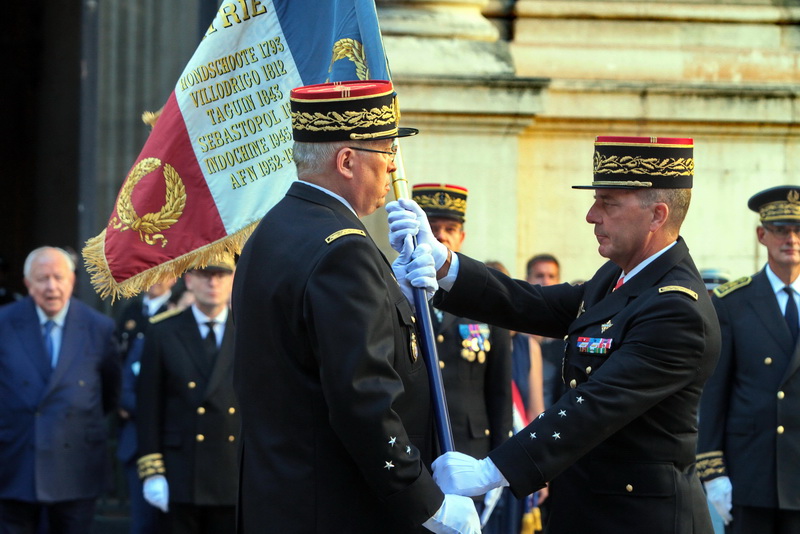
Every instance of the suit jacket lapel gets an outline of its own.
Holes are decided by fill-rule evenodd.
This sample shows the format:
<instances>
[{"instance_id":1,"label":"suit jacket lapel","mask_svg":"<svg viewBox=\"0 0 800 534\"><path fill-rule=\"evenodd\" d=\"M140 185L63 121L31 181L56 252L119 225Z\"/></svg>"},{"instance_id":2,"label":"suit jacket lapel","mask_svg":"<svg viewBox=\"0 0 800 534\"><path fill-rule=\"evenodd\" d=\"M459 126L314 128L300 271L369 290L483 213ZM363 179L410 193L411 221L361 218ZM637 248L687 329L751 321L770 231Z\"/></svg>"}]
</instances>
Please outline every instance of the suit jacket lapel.
<instances>
[{"instance_id":1,"label":"suit jacket lapel","mask_svg":"<svg viewBox=\"0 0 800 534\"><path fill-rule=\"evenodd\" d=\"M181 320L183 324L178 328L176 334L187 351L189 360L200 372L204 377L208 377L211 371L205 352L205 349L198 325L195 319L191 308L187 308L180 316Z\"/></svg>"},{"instance_id":2,"label":"suit jacket lapel","mask_svg":"<svg viewBox=\"0 0 800 534\"><path fill-rule=\"evenodd\" d=\"M52 372L49 355L46 354L46 350L44 345L42 329L35 308L35 304L32 299L28 297L29 305L24 314L17 317L12 318L14 329L24 350L24 354L29 355L27 360L36 370L41 376L44 382L47 382Z\"/></svg>"},{"instance_id":3,"label":"suit jacket lapel","mask_svg":"<svg viewBox=\"0 0 800 534\"><path fill-rule=\"evenodd\" d=\"M749 299L747 304L752 308L765 329L782 347L786 354L792 354L794 350L788 326L778 304L777 299L765 271L764 269L753 277L753 296Z\"/></svg>"},{"instance_id":4,"label":"suit jacket lapel","mask_svg":"<svg viewBox=\"0 0 800 534\"><path fill-rule=\"evenodd\" d=\"M59 381L71 364L73 360L81 354L84 350L84 344L88 338L86 322L82 316L82 312L72 299L65 319L61 344L60 351L58 355L56 366L53 370L50 383L51 387Z\"/></svg>"},{"instance_id":5,"label":"suit jacket lapel","mask_svg":"<svg viewBox=\"0 0 800 534\"><path fill-rule=\"evenodd\" d=\"M206 398L210 397L213 393L226 379L230 373L230 369L233 364L233 340L234 336L232 315L229 313L222 342L220 348L219 352L213 366L205 393Z\"/></svg>"}]
</instances>

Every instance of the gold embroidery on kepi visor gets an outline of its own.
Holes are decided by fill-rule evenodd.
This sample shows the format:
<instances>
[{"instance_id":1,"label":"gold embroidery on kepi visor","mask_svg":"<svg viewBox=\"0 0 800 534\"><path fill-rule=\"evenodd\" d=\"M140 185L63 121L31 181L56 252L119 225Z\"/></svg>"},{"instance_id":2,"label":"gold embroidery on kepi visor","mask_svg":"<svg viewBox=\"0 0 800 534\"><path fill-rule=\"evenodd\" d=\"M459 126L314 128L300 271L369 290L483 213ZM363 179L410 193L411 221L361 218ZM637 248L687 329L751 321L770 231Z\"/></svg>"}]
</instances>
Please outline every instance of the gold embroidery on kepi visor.
<instances>
[{"instance_id":1,"label":"gold embroidery on kepi visor","mask_svg":"<svg viewBox=\"0 0 800 534\"><path fill-rule=\"evenodd\" d=\"M292 128L294 140L300 142L330 142L356 140L372 140L411 136L418 133L417 129L399 127L400 113L396 94L390 81L378 80L337 82L312 85L295 88L291 92Z\"/></svg>"},{"instance_id":2,"label":"gold embroidery on kepi visor","mask_svg":"<svg viewBox=\"0 0 800 534\"><path fill-rule=\"evenodd\" d=\"M636 189L645 188L668 189L687 189L692 187L694 166L692 138L637 137L598 136L595 142L595 149L593 161L594 179L591 185L572 187L576 189Z\"/></svg>"}]
</instances>

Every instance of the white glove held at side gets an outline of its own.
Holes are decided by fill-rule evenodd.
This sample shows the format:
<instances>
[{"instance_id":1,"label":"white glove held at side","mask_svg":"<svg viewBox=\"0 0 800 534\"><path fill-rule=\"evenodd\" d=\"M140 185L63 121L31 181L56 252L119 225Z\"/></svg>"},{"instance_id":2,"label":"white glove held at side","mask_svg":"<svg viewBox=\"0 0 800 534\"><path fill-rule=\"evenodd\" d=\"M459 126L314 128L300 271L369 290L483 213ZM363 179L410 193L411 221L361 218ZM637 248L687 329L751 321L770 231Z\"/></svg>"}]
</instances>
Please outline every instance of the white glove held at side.
<instances>
[{"instance_id":1,"label":"white glove held at side","mask_svg":"<svg viewBox=\"0 0 800 534\"><path fill-rule=\"evenodd\" d=\"M148 503L166 513L168 511L169 491L167 480L163 475L153 475L145 479L143 483L143 496Z\"/></svg>"},{"instance_id":2,"label":"white glove held at side","mask_svg":"<svg viewBox=\"0 0 800 534\"><path fill-rule=\"evenodd\" d=\"M722 519L726 526L732 521L731 508L732 510L732 485L728 476L720 476L704 483L708 500L714 507Z\"/></svg>"},{"instance_id":3,"label":"white glove held at side","mask_svg":"<svg viewBox=\"0 0 800 534\"><path fill-rule=\"evenodd\" d=\"M476 496L484 494L496 487L509 486L508 482L492 461L488 458L478 460L465 454L457 452L446 452L432 463L434 480L444 493L468 496Z\"/></svg>"},{"instance_id":4,"label":"white glove held at side","mask_svg":"<svg viewBox=\"0 0 800 534\"><path fill-rule=\"evenodd\" d=\"M436 270L440 269L447 259L448 255L448 248L437 240L432 231L426 215L415 201L407 199L402 199L387 203L386 208L388 215L390 244L394 250L401 252L407 235L416 235L418 244L426 244L430 246L434 260Z\"/></svg>"},{"instance_id":5,"label":"white glove held at side","mask_svg":"<svg viewBox=\"0 0 800 534\"><path fill-rule=\"evenodd\" d=\"M439 534L481 534L481 528L479 518L474 503L470 498L457 495L445 494L445 498L442 505L436 513L423 524L424 527L433 532Z\"/></svg>"}]
</instances>

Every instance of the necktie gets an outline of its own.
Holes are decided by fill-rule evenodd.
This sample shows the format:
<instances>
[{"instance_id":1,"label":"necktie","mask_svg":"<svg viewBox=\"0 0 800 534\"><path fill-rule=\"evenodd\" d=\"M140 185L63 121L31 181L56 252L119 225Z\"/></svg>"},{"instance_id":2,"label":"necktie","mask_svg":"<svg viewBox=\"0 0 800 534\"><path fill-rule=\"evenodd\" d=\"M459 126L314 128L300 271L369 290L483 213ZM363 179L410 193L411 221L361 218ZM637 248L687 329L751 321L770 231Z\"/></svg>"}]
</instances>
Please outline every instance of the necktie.
<instances>
[{"instance_id":1,"label":"necktie","mask_svg":"<svg viewBox=\"0 0 800 534\"><path fill-rule=\"evenodd\" d=\"M56 357L52 333L55 324L53 320L47 320L44 324L44 333L43 335L46 352L49 358L49 362L52 368L54 368L56 363Z\"/></svg>"},{"instance_id":2,"label":"necktie","mask_svg":"<svg viewBox=\"0 0 800 534\"><path fill-rule=\"evenodd\" d=\"M788 296L787 304L785 310L785 318L794 342L796 344L798 339L798 335L800 332L800 326L798 316L798 309L794 297L794 291L792 287L786 286L784 289Z\"/></svg>"},{"instance_id":3,"label":"necktie","mask_svg":"<svg viewBox=\"0 0 800 534\"><path fill-rule=\"evenodd\" d=\"M616 283L616 284L612 290L612 292L615 291L623 285L624 281L624 277L620 277Z\"/></svg>"},{"instance_id":4,"label":"necktie","mask_svg":"<svg viewBox=\"0 0 800 534\"><path fill-rule=\"evenodd\" d=\"M204 339L204 343L206 355L209 362L213 362L216 356L218 350L217 343L216 335L214 329L216 322L214 321L210 321L205 324L209 329L207 334Z\"/></svg>"}]
</instances>

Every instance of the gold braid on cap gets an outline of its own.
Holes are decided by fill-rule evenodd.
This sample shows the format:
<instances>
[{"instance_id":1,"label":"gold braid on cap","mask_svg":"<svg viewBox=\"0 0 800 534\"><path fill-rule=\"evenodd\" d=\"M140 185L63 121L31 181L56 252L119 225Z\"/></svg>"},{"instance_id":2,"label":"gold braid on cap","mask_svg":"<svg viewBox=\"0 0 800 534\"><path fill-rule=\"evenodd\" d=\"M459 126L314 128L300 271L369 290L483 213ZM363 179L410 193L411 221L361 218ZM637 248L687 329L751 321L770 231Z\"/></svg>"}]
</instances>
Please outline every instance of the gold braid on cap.
<instances>
[{"instance_id":1,"label":"gold braid on cap","mask_svg":"<svg viewBox=\"0 0 800 534\"><path fill-rule=\"evenodd\" d=\"M352 110L341 112L333 111L325 113L317 112L312 113L304 112L292 112L292 123L295 130L321 131L345 131L357 128L365 128L390 124L395 125L397 121L394 105L386 105L379 108L364 109L359 111Z\"/></svg>"},{"instance_id":2,"label":"gold braid on cap","mask_svg":"<svg viewBox=\"0 0 800 534\"><path fill-rule=\"evenodd\" d=\"M694 168L694 158L646 158L639 156L627 156L612 155L605 157L596 151L594 159L594 174L637 174L657 176L692 176Z\"/></svg>"},{"instance_id":3,"label":"gold braid on cap","mask_svg":"<svg viewBox=\"0 0 800 534\"><path fill-rule=\"evenodd\" d=\"M760 219L767 222L780 219L795 219L800 220L800 191L792 189L788 192L786 201L778 201L767 203L759 209Z\"/></svg>"},{"instance_id":4,"label":"gold braid on cap","mask_svg":"<svg viewBox=\"0 0 800 534\"><path fill-rule=\"evenodd\" d=\"M447 193L441 193L437 192L429 195L422 195L418 194L414 195L414 199L421 208L446 209L457 211L462 213L466 213L466 199L453 197Z\"/></svg>"}]
</instances>

